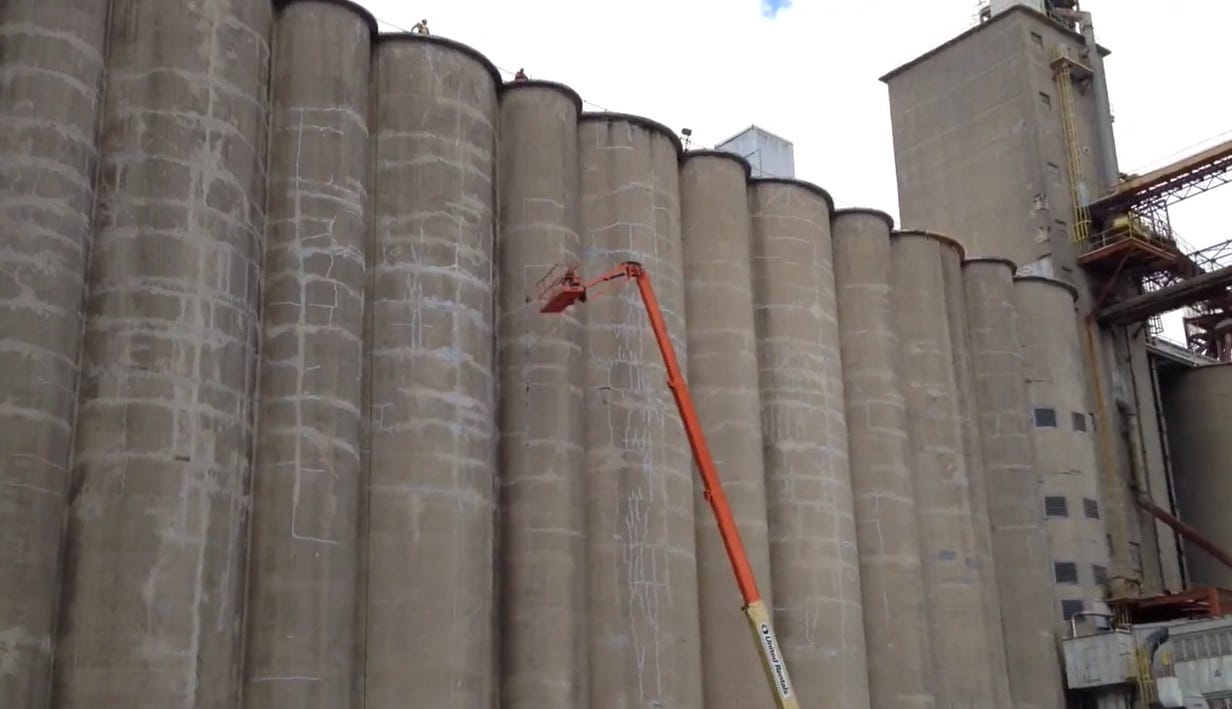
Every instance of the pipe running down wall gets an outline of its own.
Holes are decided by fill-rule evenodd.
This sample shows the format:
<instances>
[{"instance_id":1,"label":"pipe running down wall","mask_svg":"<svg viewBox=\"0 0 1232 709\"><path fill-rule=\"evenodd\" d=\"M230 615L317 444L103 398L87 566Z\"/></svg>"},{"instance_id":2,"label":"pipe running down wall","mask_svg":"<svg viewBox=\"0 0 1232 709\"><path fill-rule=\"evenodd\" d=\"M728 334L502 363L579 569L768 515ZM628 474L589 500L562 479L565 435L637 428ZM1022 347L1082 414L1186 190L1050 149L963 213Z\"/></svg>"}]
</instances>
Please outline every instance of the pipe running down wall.
<instances>
[{"instance_id":1,"label":"pipe running down wall","mask_svg":"<svg viewBox=\"0 0 1232 709\"><path fill-rule=\"evenodd\" d=\"M593 293L585 308L540 315L541 283L557 264L595 275L636 259L652 276L803 705L843 709L1045 705L1055 689L1039 629L1058 623L1039 546L1038 492L1012 475L1032 466L1025 405L1064 391L1021 383L1002 320L1016 313L1044 328L1073 315L1053 295L1022 286L1015 306L1004 274L962 273L957 244L925 234L891 235L891 218L874 210L835 210L827 192L804 181L752 179L740 158L706 151L685 154L672 130L640 116L583 113L572 89L545 81L507 83L476 50L440 37L377 34L373 17L345 0L202 0L183 6L146 0L7 2L0 6L0 333L0 536L23 541L0 549L0 706L602 708L762 706L768 699L723 548L701 497L644 308L633 290Z\"/></svg>"}]
</instances>

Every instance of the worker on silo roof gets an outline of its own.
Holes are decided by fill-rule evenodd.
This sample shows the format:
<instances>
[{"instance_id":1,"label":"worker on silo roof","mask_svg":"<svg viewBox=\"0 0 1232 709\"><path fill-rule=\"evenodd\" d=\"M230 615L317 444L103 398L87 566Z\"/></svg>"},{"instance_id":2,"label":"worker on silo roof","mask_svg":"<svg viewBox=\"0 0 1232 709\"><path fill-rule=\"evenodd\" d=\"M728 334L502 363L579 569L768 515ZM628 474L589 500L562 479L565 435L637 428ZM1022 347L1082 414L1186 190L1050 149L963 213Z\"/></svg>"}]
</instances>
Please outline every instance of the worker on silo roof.
<instances>
[{"instance_id":1,"label":"worker on silo roof","mask_svg":"<svg viewBox=\"0 0 1232 709\"><path fill-rule=\"evenodd\" d=\"M523 68L519 68L515 74L514 81L526 81L530 78L526 74Z\"/></svg>"},{"instance_id":2,"label":"worker on silo roof","mask_svg":"<svg viewBox=\"0 0 1232 709\"><path fill-rule=\"evenodd\" d=\"M412 32L415 33L425 35L429 35L428 22L426 19L422 19L412 27Z\"/></svg>"}]
</instances>

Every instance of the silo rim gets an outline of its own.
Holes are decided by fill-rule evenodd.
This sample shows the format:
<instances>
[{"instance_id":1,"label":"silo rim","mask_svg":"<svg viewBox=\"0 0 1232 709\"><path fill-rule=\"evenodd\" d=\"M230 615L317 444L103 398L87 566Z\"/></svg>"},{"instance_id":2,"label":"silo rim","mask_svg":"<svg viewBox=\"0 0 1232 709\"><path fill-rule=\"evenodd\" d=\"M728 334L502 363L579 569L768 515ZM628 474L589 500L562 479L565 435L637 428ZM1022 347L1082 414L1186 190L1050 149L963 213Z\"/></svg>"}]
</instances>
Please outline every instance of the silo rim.
<instances>
[{"instance_id":1,"label":"silo rim","mask_svg":"<svg viewBox=\"0 0 1232 709\"><path fill-rule=\"evenodd\" d=\"M1061 280L1044 276L1036 275L1017 275L1013 278L1015 282L1024 282L1033 281L1056 286L1068 291L1075 302L1079 299L1079 291L1071 284Z\"/></svg>"},{"instance_id":2,"label":"silo rim","mask_svg":"<svg viewBox=\"0 0 1232 709\"><path fill-rule=\"evenodd\" d=\"M966 251L964 246L958 240L943 234L938 233L925 230L918 230L910 229L908 230L896 230L890 235L894 238L910 236L917 236L935 240L936 241L952 248L957 252L961 260L966 260Z\"/></svg>"},{"instance_id":3,"label":"silo rim","mask_svg":"<svg viewBox=\"0 0 1232 709\"><path fill-rule=\"evenodd\" d=\"M395 33L383 33L377 36L377 43L397 41L420 41L433 43L448 47L469 56L477 61L488 71L497 87L502 85L503 79L499 70L488 58L477 50L463 43L450 39L433 35L424 35L408 32L399 32Z\"/></svg>"},{"instance_id":4,"label":"silo rim","mask_svg":"<svg viewBox=\"0 0 1232 709\"><path fill-rule=\"evenodd\" d=\"M696 157L713 157L735 161L744 169L746 181L750 180L752 171L751 164L744 158L734 153L712 149L698 149L685 151L681 158L681 162L687 161L688 159Z\"/></svg>"},{"instance_id":5,"label":"silo rim","mask_svg":"<svg viewBox=\"0 0 1232 709\"><path fill-rule=\"evenodd\" d=\"M281 12L290 5L312 3L334 5L345 9L357 15L369 25L371 38L376 38L379 34L379 26L375 17L369 10L350 0L274 0L274 8L276 12Z\"/></svg>"},{"instance_id":6,"label":"silo rim","mask_svg":"<svg viewBox=\"0 0 1232 709\"><path fill-rule=\"evenodd\" d=\"M836 218L844 215L853 214L861 214L874 216L879 218L886 222L889 228L893 230L895 226L893 218L887 213L881 210L871 208L853 207L840 209L833 212L832 218Z\"/></svg>"},{"instance_id":7,"label":"silo rim","mask_svg":"<svg viewBox=\"0 0 1232 709\"><path fill-rule=\"evenodd\" d=\"M546 80L526 79L526 80L503 82L499 88L501 94L519 88L541 88L555 90L567 96L574 104L580 114L583 109L583 103L579 94L572 88L564 84Z\"/></svg>"},{"instance_id":8,"label":"silo rim","mask_svg":"<svg viewBox=\"0 0 1232 709\"><path fill-rule=\"evenodd\" d=\"M750 186L755 186L763 184L779 184L799 187L815 194L824 199L828 206L828 211L833 215L835 211L835 205L832 197L825 189L814 183L808 181L792 178L770 177L761 177L759 178L754 178L749 181Z\"/></svg>"},{"instance_id":9,"label":"silo rim","mask_svg":"<svg viewBox=\"0 0 1232 709\"><path fill-rule=\"evenodd\" d=\"M678 156L682 155L684 151L680 138L667 126L652 119L632 114L602 111L600 112L585 112L580 117L579 121L594 121L598 120L611 121L625 121L652 131L662 133L670 139L676 150Z\"/></svg>"},{"instance_id":10,"label":"silo rim","mask_svg":"<svg viewBox=\"0 0 1232 709\"><path fill-rule=\"evenodd\" d=\"M1010 268L1012 273L1016 273L1018 269L1018 265L1013 261L1007 258L1001 257L969 257L964 260L962 265L965 267L970 264L988 263L1004 265Z\"/></svg>"}]
</instances>

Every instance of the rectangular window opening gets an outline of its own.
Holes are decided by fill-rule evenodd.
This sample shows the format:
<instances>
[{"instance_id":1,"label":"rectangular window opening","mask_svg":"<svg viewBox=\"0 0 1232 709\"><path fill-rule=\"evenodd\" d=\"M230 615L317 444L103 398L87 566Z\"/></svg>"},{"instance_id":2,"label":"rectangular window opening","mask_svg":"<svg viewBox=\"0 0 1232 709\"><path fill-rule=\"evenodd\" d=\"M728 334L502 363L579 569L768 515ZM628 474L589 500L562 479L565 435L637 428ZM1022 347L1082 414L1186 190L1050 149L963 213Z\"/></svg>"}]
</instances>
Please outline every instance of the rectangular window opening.
<instances>
[{"instance_id":1,"label":"rectangular window opening","mask_svg":"<svg viewBox=\"0 0 1232 709\"><path fill-rule=\"evenodd\" d=\"M1053 428L1057 427L1056 410L1049 408L1036 408L1034 411L1034 419L1036 427L1048 427Z\"/></svg>"},{"instance_id":2,"label":"rectangular window opening","mask_svg":"<svg viewBox=\"0 0 1232 709\"><path fill-rule=\"evenodd\" d=\"M1051 103L1051 98L1049 94L1043 92L1039 92L1039 96L1041 104L1046 108L1050 109L1052 104Z\"/></svg>"},{"instance_id":3,"label":"rectangular window opening","mask_svg":"<svg viewBox=\"0 0 1232 709\"><path fill-rule=\"evenodd\" d=\"M1107 571L1106 567L1099 565L1093 565L1092 568L1094 583L1099 586L1104 586L1107 581Z\"/></svg>"},{"instance_id":4,"label":"rectangular window opening","mask_svg":"<svg viewBox=\"0 0 1232 709\"><path fill-rule=\"evenodd\" d=\"M1046 496L1044 499L1046 517L1058 517L1063 518L1068 517L1068 510L1067 499L1063 496Z\"/></svg>"},{"instance_id":5,"label":"rectangular window opening","mask_svg":"<svg viewBox=\"0 0 1232 709\"><path fill-rule=\"evenodd\" d=\"M1078 613L1082 612L1084 609L1083 601L1079 600L1062 600L1061 605L1062 613L1064 620L1069 621Z\"/></svg>"},{"instance_id":6,"label":"rectangular window opening","mask_svg":"<svg viewBox=\"0 0 1232 709\"><path fill-rule=\"evenodd\" d=\"M1078 575L1077 564L1073 562L1054 562L1054 575L1056 583L1061 584L1078 584Z\"/></svg>"},{"instance_id":7,"label":"rectangular window opening","mask_svg":"<svg viewBox=\"0 0 1232 709\"><path fill-rule=\"evenodd\" d=\"M1075 431L1086 432L1088 429L1086 415L1080 412L1072 412L1072 423Z\"/></svg>"},{"instance_id":8,"label":"rectangular window opening","mask_svg":"<svg viewBox=\"0 0 1232 709\"><path fill-rule=\"evenodd\" d=\"M1089 498L1084 498L1083 503L1084 513L1087 518L1092 519L1099 519L1099 506L1097 501Z\"/></svg>"},{"instance_id":9,"label":"rectangular window opening","mask_svg":"<svg viewBox=\"0 0 1232 709\"><path fill-rule=\"evenodd\" d=\"M1043 38L1041 34L1034 32L1030 32L1031 38L1033 43L1042 48L1043 46Z\"/></svg>"}]
</instances>

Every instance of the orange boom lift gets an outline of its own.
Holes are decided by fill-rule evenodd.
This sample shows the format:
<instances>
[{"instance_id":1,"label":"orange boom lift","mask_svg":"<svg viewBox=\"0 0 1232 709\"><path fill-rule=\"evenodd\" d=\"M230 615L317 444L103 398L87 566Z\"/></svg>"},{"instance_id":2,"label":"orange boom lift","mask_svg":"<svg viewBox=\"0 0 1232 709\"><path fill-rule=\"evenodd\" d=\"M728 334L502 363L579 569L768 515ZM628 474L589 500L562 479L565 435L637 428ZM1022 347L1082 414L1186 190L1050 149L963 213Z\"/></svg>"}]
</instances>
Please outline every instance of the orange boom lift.
<instances>
[{"instance_id":1,"label":"orange boom lift","mask_svg":"<svg viewBox=\"0 0 1232 709\"><path fill-rule=\"evenodd\" d=\"M547 300L541 309L541 313L561 313L573 304L586 301L588 290L602 284L622 279L636 283L666 367L667 384L675 399L691 449L704 485L704 496L711 506L744 603L743 609L751 628L758 651L778 709L800 709L773 627L769 612L761 598L754 575L709 449L688 388L682 373L648 274L639 263L629 261L588 283L582 281L575 269L570 268L549 284L543 293Z\"/></svg>"}]
</instances>

